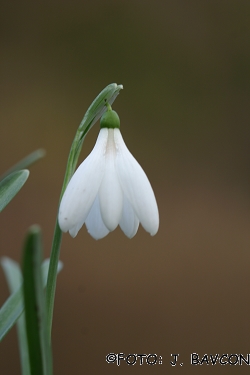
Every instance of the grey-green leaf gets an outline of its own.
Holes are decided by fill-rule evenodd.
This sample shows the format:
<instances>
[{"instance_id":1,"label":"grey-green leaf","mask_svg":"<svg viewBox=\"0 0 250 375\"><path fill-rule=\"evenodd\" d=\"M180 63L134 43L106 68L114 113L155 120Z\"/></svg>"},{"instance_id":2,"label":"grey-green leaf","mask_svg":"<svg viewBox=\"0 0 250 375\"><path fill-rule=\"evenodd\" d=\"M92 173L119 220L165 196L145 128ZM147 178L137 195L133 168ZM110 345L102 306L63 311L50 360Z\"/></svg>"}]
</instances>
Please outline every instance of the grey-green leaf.
<instances>
[{"instance_id":1,"label":"grey-green leaf","mask_svg":"<svg viewBox=\"0 0 250 375\"><path fill-rule=\"evenodd\" d=\"M3 305L0 310L0 342L13 326L22 313L24 309L22 290L22 286L7 299ZM43 286L46 287L49 265L49 259L43 262L42 266L43 282ZM57 272L59 273L63 266L61 261L59 261L58 266Z\"/></svg>"},{"instance_id":2,"label":"grey-green leaf","mask_svg":"<svg viewBox=\"0 0 250 375\"><path fill-rule=\"evenodd\" d=\"M30 369L29 356L27 340L26 331L26 326L24 316L24 314L20 314L22 315L17 319L17 332L19 348L21 367L22 375L30 375ZM11 294L17 291L20 287L23 279L20 267L18 263L7 257L3 257L1 261L2 268L3 268L5 275L9 288Z\"/></svg>"},{"instance_id":3,"label":"grey-green leaf","mask_svg":"<svg viewBox=\"0 0 250 375\"><path fill-rule=\"evenodd\" d=\"M27 170L22 170L14 172L13 172L3 179L0 183L0 213L14 197L22 187L26 181L29 175L29 171Z\"/></svg>"},{"instance_id":4,"label":"grey-green leaf","mask_svg":"<svg viewBox=\"0 0 250 375\"><path fill-rule=\"evenodd\" d=\"M14 293L9 297L1 308L0 313L0 342L2 339L8 332L16 322L19 317L23 311L23 302L22 291L20 288L18 291Z\"/></svg>"},{"instance_id":5,"label":"grey-green leaf","mask_svg":"<svg viewBox=\"0 0 250 375\"><path fill-rule=\"evenodd\" d=\"M22 159L8 170L0 177L0 181L4 179L6 177L13 172L18 171L24 169L26 169L34 163L45 156L45 150L43 149L38 149L36 150Z\"/></svg>"},{"instance_id":6,"label":"grey-green leaf","mask_svg":"<svg viewBox=\"0 0 250 375\"><path fill-rule=\"evenodd\" d=\"M30 363L30 369L31 375L52 375L52 355L47 324L47 315L45 297L42 280L41 264L42 262L42 253L41 230L37 225L30 228L30 229L26 239L23 255L23 264L22 268L23 272L23 293L25 310L24 311L25 315L26 329Z\"/></svg>"}]
</instances>

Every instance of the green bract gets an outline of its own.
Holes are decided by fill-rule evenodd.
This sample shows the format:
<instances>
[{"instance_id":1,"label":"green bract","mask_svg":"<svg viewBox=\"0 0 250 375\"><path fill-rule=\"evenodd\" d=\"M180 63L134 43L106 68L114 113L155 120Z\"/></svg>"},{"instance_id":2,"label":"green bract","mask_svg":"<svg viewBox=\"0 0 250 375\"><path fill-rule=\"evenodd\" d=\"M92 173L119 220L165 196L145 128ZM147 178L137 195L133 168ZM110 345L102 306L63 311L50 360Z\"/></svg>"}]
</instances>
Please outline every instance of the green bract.
<instances>
[{"instance_id":1,"label":"green bract","mask_svg":"<svg viewBox=\"0 0 250 375\"><path fill-rule=\"evenodd\" d=\"M118 114L110 108L102 115L100 122L100 127L103 128L112 128L112 129L116 128L120 128L120 120Z\"/></svg>"}]
</instances>

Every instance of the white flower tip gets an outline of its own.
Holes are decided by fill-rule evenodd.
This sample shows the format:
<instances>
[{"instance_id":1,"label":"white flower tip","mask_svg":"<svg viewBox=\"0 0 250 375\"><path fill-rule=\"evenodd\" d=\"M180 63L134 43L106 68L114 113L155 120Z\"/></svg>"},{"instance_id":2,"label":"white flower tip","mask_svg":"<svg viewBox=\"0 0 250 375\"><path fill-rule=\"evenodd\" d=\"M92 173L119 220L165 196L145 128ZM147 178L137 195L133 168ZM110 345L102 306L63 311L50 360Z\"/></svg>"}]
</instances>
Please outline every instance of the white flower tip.
<instances>
[{"instance_id":1,"label":"white flower tip","mask_svg":"<svg viewBox=\"0 0 250 375\"><path fill-rule=\"evenodd\" d=\"M73 238L76 237L77 234L80 228L79 229L79 225L71 226L73 225L69 222L68 218L63 216L61 212L59 212L58 220L59 226L63 233L69 231L70 234Z\"/></svg>"},{"instance_id":2,"label":"white flower tip","mask_svg":"<svg viewBox=\"0 0 250 375\"><path fill-rule=\"evenodd\" d=\"M80 222L78 223L70 228L69 227L69 232L72 237L75 238L81 228L83 224L84 223Z\"/></svg>"},{"instance_id":3,"label":"white flower tip","mask_svg":"<svg viewBox=\"0 0 250 375\"><path fill-rule=\"evenodd\" d=\"M148 216L147 220L146 220L142 222L141 223L145 230L152 236L156 235L158 231L159 227L159 217L158 208L156 204L155 205L154 209L150 216Z\"/></svg>"},{"instance_id":4,"label":"white flower tip","mask_svg":"<svg viewBox=\"0 0 250 375\"><path fill-rule=\"evenodd\" d=\"M77 231L76 228L73 228L69 230L69 232L72 238L75 238L78 233L78 229Z\"/></svg>"},{"instance_id":5,"label":"white flower tip","mask_svg":"<svg viewBox=\"0 0 250 375\"><path fill-rule=\"evenodd\" d=\"M159 214L157 204L156 205L157 215L155 219L154 224L153 223L152 228L150 232L150 235L153 236L157 234L159 227Z\"/></svg>"},{"instance_id":6,"label":"white flower tip","mask_svg":"<svg viewBox=\"0 0 250 375\"><path fill-rule=\"evenodd\" d=\"M129 235L125 234L129 239L131 239L135 236L137 232L136 233L130 234Z\"/></svg>"},{"instance_id":7,"label":"white flower tip","mask_svg":"<svg viewBox=\"0 0 250 375\"><path fill-rule=\"evenodd\" d=\"M89 234L90 236L91 234L91 237L97 241L100 239L101 239L106 236L99 236L94 233L93 233L89 230L87 230Z\"/></svg>"},{"instance_id":8,"label":"white flower tip","mask_svg":"<svg viewBox=\"0 0 250 375\"><path fill-rule=\"evenodd\" d=\"M67 232L68 231L68 227L67 218L62 218L62 215L59 211L58 220L59 225L60 229L64 232Z\"/></svg>"},{"instance_id":9,"label":"white flower tip","mask_svg":"<svg viewBox=\"0 0 250 375\"><path fill-rule=\"evenodd\" d=\"M150 235L153 236L157 234L159 227L158 225L157 229L152 232L150 232Z\"/></svg>"}]
</instances>

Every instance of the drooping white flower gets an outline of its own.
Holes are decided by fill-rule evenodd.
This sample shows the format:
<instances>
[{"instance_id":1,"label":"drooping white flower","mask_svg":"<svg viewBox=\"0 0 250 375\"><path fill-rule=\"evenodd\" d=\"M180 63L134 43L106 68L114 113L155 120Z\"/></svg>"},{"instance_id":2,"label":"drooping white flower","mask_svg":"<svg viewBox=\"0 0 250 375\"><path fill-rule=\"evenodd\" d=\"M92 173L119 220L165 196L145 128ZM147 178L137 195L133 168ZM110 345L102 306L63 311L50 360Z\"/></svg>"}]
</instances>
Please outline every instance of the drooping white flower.
<instances>
[{"instance_id":1,"label":"drooping white flower","mask_svg":"<svg viewBox=\"0 0 250 375\"><path fill-rule=\"evenodd\" d=\"M72 237L76 236L79 230L85 223L90 235L96 239L102 238L115 229L119 225L127 237L132 238L136 233L138 229L139 223L153 236L157 233L159 225L159 215L156 200L150 183L144 171L129 151L124 142L119 127L119 117L110 107L101 119L101 129L94 148L89 155L78 168L72 177L66 189L60 204L58 220L61 230L65 232L69 231Z\"/></svg>"}]
</instances>

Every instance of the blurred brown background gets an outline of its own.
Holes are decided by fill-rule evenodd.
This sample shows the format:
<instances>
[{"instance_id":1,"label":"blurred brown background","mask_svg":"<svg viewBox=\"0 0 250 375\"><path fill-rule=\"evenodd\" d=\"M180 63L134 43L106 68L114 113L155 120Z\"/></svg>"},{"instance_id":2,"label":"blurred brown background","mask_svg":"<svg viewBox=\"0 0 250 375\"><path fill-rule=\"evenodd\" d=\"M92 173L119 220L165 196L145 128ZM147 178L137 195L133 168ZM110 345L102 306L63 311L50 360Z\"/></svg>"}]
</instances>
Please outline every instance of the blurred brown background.
<instances>
[{"instance_id":1,"label":"blurred brown background","mask_svg":"<svg viewBox=\"0 0 250 375\"><path fill-rule=\"evenodd\" d=\"M118 373L161 374L169 372L189 374L210 372L212 365L194 366L190 365L190 354L196 351L201 357L205 354L250 353L249 295L250 275L250 137L249 114L250 74L250 0L193 0L59 1L0 1L1 30L0 77L0 174L27 154L40 147L46 149L46 157L31 167L31 174L24 188L1 214L0 254L20 261L22 243L28 227L36 222L42 226L45 257L49 256L59 196L69 149L76 130L87 108L99 92L109 83L116 82L125 86L113 107L120 114L122 134L128 147L146 171L156 194L160 213L160 228L156 237L151 237L141 228L134 239L128 240L119 229L99 241L93 240L83 228L75 239L64 234L61 253L64 269L58 279L53 332L54 374L114 374ZM0 345L0 373L5 375L20 374L16 333L13 329ZM158 354L163 357L163 364L136 366L107 364L104 357L111 352ZM249 366L217 365L212 367L213 374L239 373L249 373ZM80 160L89 153L95 142L98 131L98 124L88 134ZM2 270L0 274L0 303L4 302L9 294ZM171 353L179 353L183 366L170 367Z\"/></svg>"}]
</instances>

